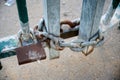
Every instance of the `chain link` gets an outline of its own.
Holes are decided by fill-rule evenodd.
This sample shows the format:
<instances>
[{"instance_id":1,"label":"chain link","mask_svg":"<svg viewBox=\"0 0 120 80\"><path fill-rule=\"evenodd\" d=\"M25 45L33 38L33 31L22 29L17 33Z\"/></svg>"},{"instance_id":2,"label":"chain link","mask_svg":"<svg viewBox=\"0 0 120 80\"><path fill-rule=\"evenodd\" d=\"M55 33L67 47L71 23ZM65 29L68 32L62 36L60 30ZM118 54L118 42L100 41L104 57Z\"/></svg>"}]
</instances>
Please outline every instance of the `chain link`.
<instances>
[{"instance_id":1,"label":"chain link","mask_svg":"<svg viewBox=\"0 0 120 80\"><path fill-rule=\"evenodd\" d=\"M50 41L48 43L50 46L51 47L56 50L63 50L65 46L66 47L69 47L72 51L81 52L85 55L87 55L91 53L92 51L93 53L94 47L99 46L101 46L99 45L103 42L104 38L99 32L99 30L95 35L94 34L92 38L89 39L95 38L93 37L96 36L94 37L98 36L97 37L96 39L91 41L92 40L86 41L78 39L70 41L71 42L66 42L61 38L59 36L55 36L49 33L46 33L48 32L44 30L43 32L43 29L45 29L44 20L45 19L41 19L38 25L38 27L37 25L34 29L34 34L38 37L40 38L38 39L43 39L44 37L44 40L49 39ZM68 20L64 21L61 22L60 25L68 24L69 25L71 29L73 29L77 27L78 27L78 26L80 23L79 21L81 20L79 19L75 20L73 22ZM87 47L88 50L86 52L84 51ZM80 28L76 28L78 29Z\"/></svg>"}]
</instances>

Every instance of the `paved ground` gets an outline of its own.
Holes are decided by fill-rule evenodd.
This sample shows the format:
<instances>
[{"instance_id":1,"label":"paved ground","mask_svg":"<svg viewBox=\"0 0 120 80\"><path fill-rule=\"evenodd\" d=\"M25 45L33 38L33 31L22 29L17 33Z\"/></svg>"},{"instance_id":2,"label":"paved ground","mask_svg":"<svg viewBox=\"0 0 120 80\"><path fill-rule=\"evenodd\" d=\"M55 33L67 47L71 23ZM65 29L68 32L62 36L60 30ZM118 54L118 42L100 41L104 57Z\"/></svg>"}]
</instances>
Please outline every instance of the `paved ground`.
<instances>
[{"instance_id":1,"label":"paved ground","mask_svg":"<svg viewBox=\"0 0 120 80\"><path fill-rule=\"evenodd\" d=\"M117 28L112 29L107 35L107 37L104 45L98 48L96 48L94 52L88 56L87 57L80 53L73 52L69 49L67 48L61 52L61 55L59 59L51 60L47 60L49 59L40 62L40 63L35 62L19 66L17 61L17 57L15 56L7 58L1 60L3 65L3 69L0 72L0 80L120 80L120 30L117 30ZM17 33L20 28L19 27L19 22L18 18L16 5L14 5L10 7L4 6L5 1L0 0L0 38L11 35ZM82 4L81 0L61 0L61 20L68 19L72 20L73 19L78 18L80 15L81 4ZM42 0L27 0L28 9L29 11L29 15L30 27L32 27L37 24L39 20L42 16ZM104 11L105 12L108 6L110 0L106 0ZM48 54L48 50L46 47L46 51Z\"/></svg>"}]
</instances>

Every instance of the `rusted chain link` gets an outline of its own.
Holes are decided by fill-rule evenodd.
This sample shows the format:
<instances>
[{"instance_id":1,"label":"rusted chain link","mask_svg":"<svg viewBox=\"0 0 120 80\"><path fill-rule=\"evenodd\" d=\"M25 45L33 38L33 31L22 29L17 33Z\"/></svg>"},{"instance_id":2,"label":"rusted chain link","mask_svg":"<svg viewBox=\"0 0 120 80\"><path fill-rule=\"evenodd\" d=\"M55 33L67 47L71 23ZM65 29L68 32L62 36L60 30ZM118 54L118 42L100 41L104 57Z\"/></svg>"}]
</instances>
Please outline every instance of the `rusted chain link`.
<instances>
[{"instance_id":1,"label":"rusted chain link","mask_svg":"<svg viewBox=\"0 0 120 80\"><path fill-rule=\"evenodd\" d=\"M102 41L103 39L104 41L104 37L100 38L102 37L100 35L98 31L95 35L93 35L89 41L79 40L81 39L74 40L69 42L65 42L64 40L57 36L55 36L49 33L48 34L46 29L45 31L46 28L44 27L46 27L44 23L44 19L41 19L39 24L36 26L35 25L34 31L34 35L35 33L36 37L42 40L46 40L49 39L48 44L53 48L56 50L63 50L65 46L66 47L69 47L72 51L81 52L85 55L87 56L89 54L93 52L95 46L98 46ZM68 25L70 29L79 29L78 25L80 24L80 20L78 18L77 20L71 21L67 20L63 21L61 21L60 25L63 26L61 25L66 25L66 24ZM96 39L91 41L91 39L95 36L97 36ZM62 26L60 29L61 29L61 34L63 31ZM87 51L83 51L85 50L86 47L87 49ZM44 32L43 30L44 28Z\"/></svg>"},{"instance_id":2,"label":"rusted chain link","mask_svg":"<svg viewBox=\"0 0 120 80\"><path fill-rule=\"evenodd\" d=\"M60 24L60 32L63 32L62 25L68 25L70 29L72 29L79 25L80 23L79 17L78 19L72 21L68 20L61 21Z\"/></svg>"},{"instance_id":3,"label":"rusted chain link","mask_svg":"<svg viewBox=\"0 0 120 80\"><path fill-rule=\"evenodd\" d=\"M49 38L50 41L48 43L50 46L56 50L63 50L64 48L65 47L61 47L60 48L59 43L61 39L58 37L53 35L46 32L38 31L36 26L34 29L34 32L37 38L38 40L38 38L42 40L43 41L48 40Z\"/></svg>"}]
</instances>

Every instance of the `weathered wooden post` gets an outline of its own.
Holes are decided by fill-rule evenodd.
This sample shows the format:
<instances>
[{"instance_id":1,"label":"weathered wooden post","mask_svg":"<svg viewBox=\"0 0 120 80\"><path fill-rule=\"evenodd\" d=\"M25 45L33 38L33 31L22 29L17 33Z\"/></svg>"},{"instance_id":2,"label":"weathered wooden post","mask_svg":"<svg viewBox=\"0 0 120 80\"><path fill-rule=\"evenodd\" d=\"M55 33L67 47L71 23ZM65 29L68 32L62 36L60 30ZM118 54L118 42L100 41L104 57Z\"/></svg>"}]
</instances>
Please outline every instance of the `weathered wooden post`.
<instances>
[{"instance_id":1,"label":"weathered wooden post","mask_svg":"<svg viewBox=\"0 0 120 80\"><path fill-rule=\"evenodd\" d=\"M60 35L60 0L43 0L44 14L45 24L47 28L48 33L49 33L57 37L61 36ZM50 45L49 58L51 59L59 57L59 52L52 48L50 47L53 45Z\"/></svg>"}]
</instances>

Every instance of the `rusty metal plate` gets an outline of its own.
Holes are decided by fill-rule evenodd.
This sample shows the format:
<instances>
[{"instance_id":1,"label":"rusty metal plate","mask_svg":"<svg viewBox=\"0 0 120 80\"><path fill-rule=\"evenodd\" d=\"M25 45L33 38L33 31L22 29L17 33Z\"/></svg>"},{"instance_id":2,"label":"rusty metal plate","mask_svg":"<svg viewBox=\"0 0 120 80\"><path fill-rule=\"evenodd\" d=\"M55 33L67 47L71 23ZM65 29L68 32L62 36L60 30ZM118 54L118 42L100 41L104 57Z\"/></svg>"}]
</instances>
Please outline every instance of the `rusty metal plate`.
<instances>
[{"instance_id":1,"label":"rusty metal plate","mask_svg":"<svg viewBox=\"0 0 120 80\"><path fill-rule=\"evenodd\" d=\"M26 46L20 47L15 49L17 56L19 65L27 63L33 62L37 60L41 60L46 59L46 55L44 49L41 44L42 43L36 43L38 44L33 44Z\"/></svg>"}]
</instances>

